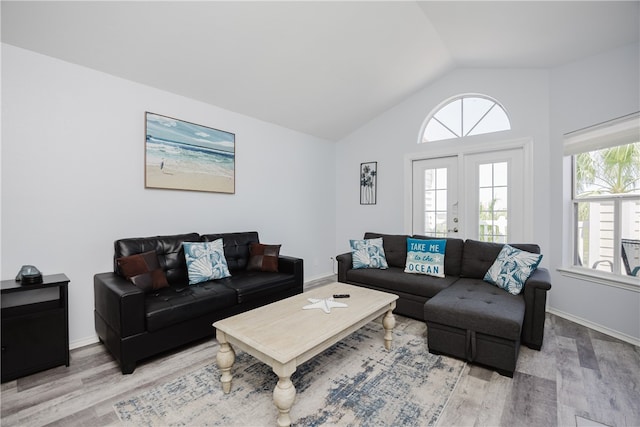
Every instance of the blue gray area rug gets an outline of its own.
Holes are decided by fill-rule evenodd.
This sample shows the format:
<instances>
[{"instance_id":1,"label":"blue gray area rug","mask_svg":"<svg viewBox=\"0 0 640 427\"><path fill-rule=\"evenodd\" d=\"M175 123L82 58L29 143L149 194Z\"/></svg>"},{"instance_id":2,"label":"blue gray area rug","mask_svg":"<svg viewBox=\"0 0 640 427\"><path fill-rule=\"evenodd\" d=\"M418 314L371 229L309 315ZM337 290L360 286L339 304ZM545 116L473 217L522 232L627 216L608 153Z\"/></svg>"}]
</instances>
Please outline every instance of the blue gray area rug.
<instances>
[{"instance_id":1,"label":"blue gray area rug","mask_svg":"<svg viewBox=\"0 0 640 427\"><path fill-rule=\"evenodd\" d=\"M291 378L298 392L290 414L293 424L299 426L342 425L347 426L420 426L435 425L462 373L465 363L454 359L428 353L424 331L416 321L403 331L395 331L392 351L384 350L382 326L377 322L371 322L339 343L299 367ZM232 393L225 395L222 391L214 353L211 364L161 386L154 388L113 405L121 421L128 425L143 426L274 426L278 411L273 404L272 393L278 378L270 368L246 353L238 352L233 369Z\"/></svg>"}]
</instances>

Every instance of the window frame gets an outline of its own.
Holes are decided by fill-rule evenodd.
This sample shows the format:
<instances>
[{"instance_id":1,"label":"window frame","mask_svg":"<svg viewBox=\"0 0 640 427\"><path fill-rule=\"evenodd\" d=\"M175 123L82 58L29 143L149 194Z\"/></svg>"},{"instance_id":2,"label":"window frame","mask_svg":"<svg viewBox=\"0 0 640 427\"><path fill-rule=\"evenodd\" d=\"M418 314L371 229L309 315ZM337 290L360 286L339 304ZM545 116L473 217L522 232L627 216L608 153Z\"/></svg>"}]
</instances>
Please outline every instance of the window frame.
<instances>
[{"instance_id":1,"label":"window frame","mask_svg":"<svg viewBox=\"0 0 640 427\"><path fill-rule=\"evenodd\" d=\"M445 100L436 106L427 116L424 122L418 143L423 144L433 143L443 141L458 140L471 137L490 134L512 130L511 122L511 118L506 108L496 99L488 95L477 93L460 94ZM469 129L465 135L464 130L465 125L464 116L464 99L469 98L477 98L486 100L494 103ZM479 133L470 135L470 134L486 117L491 111L498 106L506 118L508 123L508 128ZM462 135L458 135L454 130L435 117L439 112L456 101L461 101L460 119L461 131ZM448 138L442 138L431 140L427 140L425 136L429 125L435 119L439 124L450 132L452 136Z\"/></svg>"}]
</instances>

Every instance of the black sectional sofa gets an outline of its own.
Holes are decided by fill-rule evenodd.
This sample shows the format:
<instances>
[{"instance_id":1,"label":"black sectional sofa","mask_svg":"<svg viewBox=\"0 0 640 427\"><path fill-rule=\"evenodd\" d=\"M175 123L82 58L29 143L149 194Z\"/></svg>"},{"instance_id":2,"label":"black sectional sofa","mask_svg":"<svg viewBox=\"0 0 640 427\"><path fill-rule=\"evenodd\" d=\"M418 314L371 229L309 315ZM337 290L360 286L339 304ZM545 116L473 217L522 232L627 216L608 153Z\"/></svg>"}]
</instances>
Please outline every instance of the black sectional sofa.
<instances>
[{"instance_id":1,"label":"black sectional sofa","mask_svg":"<svg viewBox=\"0 0 640 427\"><path fill-rule=\"evenodd\" d=\"M513 295L483 280L484 275L493 263L504 245L493 243L447 238L444 263L445 277L441 278L432 276L404 272L407 254L407 238L430 239L424 236L393 235L367 232L363 238L372 239L381 237L389 269L352 269L352 253L338 254L338 281L393 293L398 295L396 313L425 321L428 327L427 338L430 352L449 355L490 367L509 377L513 376L521 343L539 351L543 342L547 292L551 287L549 272L543 268L536 269L526 282L523 291L518 295ZM533 253L540 253L539 245L532 244L509 244L514 247Z\"/></svg>"},{"instance_id":2,"label":"black sectional sofa","mask_svg":"<svg viewBox=\"0 0 640 427\"><path fill-rule=\"evenodd\" d=\"M177 235L122 239L115 242L114 271L96 274L94 278L95 328L100 340L117 360L124 374L132 373L139 361L162 352L205 337L216 337L212 323L223 318L303 292L303 259L279 255L277 262L277 272L246 270L250 255L249 248L252 243L259 243L258 232L243 232L202 235L195 233ZM189 285L183 246L184 242L212 242L223 238L224 253L231 277ZM123 276L116 259L155 251L160 268L164 271L169 287L145 292Z\"/></svg>"}]
</instances>

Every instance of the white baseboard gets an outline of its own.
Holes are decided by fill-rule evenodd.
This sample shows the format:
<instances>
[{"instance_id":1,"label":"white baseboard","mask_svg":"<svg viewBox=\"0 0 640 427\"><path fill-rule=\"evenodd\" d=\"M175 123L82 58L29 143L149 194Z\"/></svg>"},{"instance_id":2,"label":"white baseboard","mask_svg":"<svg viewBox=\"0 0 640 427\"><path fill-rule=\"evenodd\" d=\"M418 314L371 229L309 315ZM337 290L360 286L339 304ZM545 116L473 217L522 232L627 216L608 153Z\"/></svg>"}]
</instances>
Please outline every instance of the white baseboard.
<instances>
[{"instance_id":1,"label":"white baseboard","mask_svg":"<svg viewBox=\"0 0 640 427\"><path fill-rule=\"evenodd\" d=\"M547 307L547 312L592 329L602 333L632 344L632 345L640 347L640 339L614 330L604 326L574 315L553 308Z\"/></svg>"},{"instance_id":2,"label":"white baseboard","mask_svg":"<svg viewBox=\"0 0 640 427\"><path fill-rule=\"evenodd\" d=\"M99 339L97 335L96 335L88 337L84 338L83 338L70 342L69 349L72 350L99 342Z\"/></svg>"},{"instance_id":3,"label":"white baseboard","mask_svg":"<svg viewBox=\"0 0 640 427\"><path fill-rule=\"evenodd\" d=\"M303 285L305 290L306 290L315 286L316 286L316 282L322 282L332 278L336 281L337 281L337 275L333 273L325 273L325 274L313 277L306 280L305 280Z\"/></svg>"}]
</instances>

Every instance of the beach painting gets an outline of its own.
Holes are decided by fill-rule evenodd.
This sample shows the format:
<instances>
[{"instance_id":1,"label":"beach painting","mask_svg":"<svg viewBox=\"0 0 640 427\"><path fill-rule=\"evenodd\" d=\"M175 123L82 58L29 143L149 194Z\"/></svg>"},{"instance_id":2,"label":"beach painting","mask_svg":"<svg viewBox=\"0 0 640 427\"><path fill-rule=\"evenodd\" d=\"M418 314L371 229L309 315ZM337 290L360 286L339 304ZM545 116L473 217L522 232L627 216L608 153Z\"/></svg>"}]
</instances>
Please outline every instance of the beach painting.
<instances>
[{"instance_id":1,"label":"beach painting","mask_svg":"<svg viewBox=\"0 0 640 427\"><path fill-rule=\"evenodd\" d=\"M235 134L152 113L146 111L145 174L145 188L173 189L235 194Z\"/></svg>"}]
</instances>

